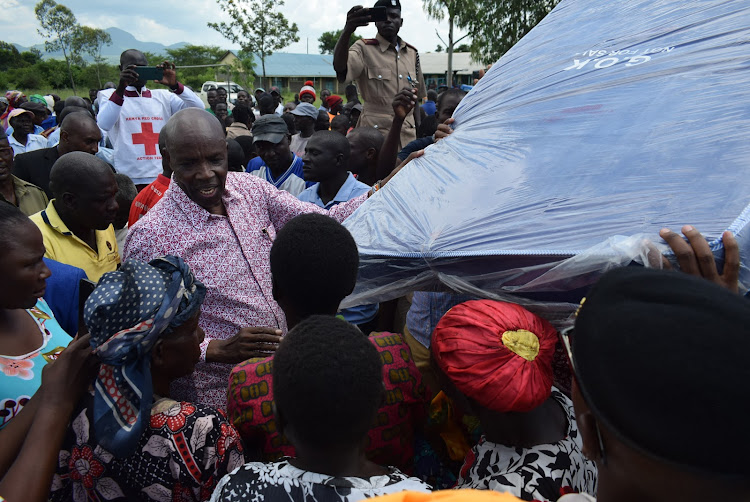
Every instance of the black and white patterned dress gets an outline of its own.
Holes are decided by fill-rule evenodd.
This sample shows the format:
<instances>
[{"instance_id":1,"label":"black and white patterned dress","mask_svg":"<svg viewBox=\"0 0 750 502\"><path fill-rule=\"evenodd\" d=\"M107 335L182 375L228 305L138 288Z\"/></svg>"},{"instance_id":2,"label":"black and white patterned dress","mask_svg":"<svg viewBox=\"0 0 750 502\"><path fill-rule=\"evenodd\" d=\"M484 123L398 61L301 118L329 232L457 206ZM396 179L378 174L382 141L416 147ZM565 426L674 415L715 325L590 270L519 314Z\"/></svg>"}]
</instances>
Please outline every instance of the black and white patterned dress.
<instances>
[{"instance_id":1,"label":"black and white patterned dress","mask_svg":"<svg viewBox=\"0 0 750 502\"><path fill-rule=\"evenodd\" d=\"M482 437L478 444L468 453L455 488L469 488L510 493L524 500L543 501L553 502L566 493L583 492L593 495L596 493L597 470L594 463L586 459L582 452L582 442L575 419L572 401L553 386L552 396L564 409L568 418L568 431L566 437L557 443L540 445L529 448L515 448L491 442Z\"/></svg>"},{"instance_id":2,"label":"black and white patterned dress","mask_svg":"<svg viewBox=\"0 0 750 502\"><path fill-rule=\"evenodd\" d=\"M221 479L211 498L211 502L258 502L283 500L297 502L352 502L406 490L424 492L431 492L431 487L420 480L406 475L391 466L388 474L367 479L352 477L333 477L296 468L289 463L287 458L277 462L266 464L254 462L248 463Z\"/></svg>"}]
</instances>

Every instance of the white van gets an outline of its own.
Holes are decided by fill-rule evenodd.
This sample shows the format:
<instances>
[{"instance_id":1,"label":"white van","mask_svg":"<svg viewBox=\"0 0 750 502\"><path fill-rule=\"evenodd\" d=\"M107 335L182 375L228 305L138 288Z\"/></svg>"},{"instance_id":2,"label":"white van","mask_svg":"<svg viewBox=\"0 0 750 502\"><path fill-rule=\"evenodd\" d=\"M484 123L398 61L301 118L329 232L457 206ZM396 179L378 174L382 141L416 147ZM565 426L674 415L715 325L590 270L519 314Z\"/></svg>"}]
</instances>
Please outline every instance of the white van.
<instances>
[{"instance_id":1,"label":"white van","mask_svg":"<svg viewBox=\"0 0 750 502\"><path fill-rule=\"evenodd\" d=\"M235 104L238 91L244 90L240 85L233 82L221 81L223 82L215 81L205 81L202 86L199 95L207 109L208 105L207 98L207 93L211 88L218 89L220 86L228 91L228 101L231 107Z\"/></svg>"}]
</instances>

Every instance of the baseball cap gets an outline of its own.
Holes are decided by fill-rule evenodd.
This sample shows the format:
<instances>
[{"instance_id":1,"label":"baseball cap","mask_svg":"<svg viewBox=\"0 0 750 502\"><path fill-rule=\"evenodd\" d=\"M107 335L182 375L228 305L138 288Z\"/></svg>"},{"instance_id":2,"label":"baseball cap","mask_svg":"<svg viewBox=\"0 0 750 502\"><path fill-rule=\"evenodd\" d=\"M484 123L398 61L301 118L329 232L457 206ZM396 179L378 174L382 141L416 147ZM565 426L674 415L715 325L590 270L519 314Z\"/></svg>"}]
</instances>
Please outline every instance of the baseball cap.
<instances>
[{"instance_id":1,"label":"baseball cap","mask_svg":"<svg viewBox=\"0 0 750 502\"><path fill-rule=\"evenodd\" d=\"M271 94L276 93L280 95L281 94L279 88L275 86L273 86L272 88L271 86L269 93Z\"/></svg>"},{"instance_id":2,"label":"baseball cap","mask_svg":"<svg viewBox=\"0 0 750 502\"><path fill-rule=\"evenodd\" d=\"M42 104L38 102L29 101L20 105L19 109L20 108L27 110L33 113L45 113L48 111L46 105Z\"/></svg>"},{"instance_id":3,"label":"baseball cap","mask_svg":"<svg viewBox=\"0 0 750 502\"><path fill-rule=\"evenodd\" d=\"M253 143L260 141L265 141L276 144L278 143L289 133L286 122L280 117L274 114L260 116L253 124L252 127Z\"/></svg>"},{"instance_id":4,"label":"baseball cap","mask_svg":"<svg viewBox=\"0 0 750 502\"><path fill-rule=\"evenodd\" d=\"M258 88L256 88L254 92L257 93L258 91L265 92L266 92L264 88L260 87Z\"/></svg>"},{"instance_id":5,"label":"baseball cap","mask_svg":"<svg viewBox=\"0 0 750 502\"><path fill-rule=\"evenodd\" d=\"M401 10L401 5L399 0L378 0L374 5L374 7L378 7L395 8Z\"/></svg>"},{"instance_id":6,"label":"baseball cap","mask_svg":"<svg viewBox=\"0 0 750 502\"><path fill-rule=\"evenodd\" d=\"M8 120L23 114L28 114L33 117L34 116L33 112L30 111L23 108L15 108L10 112L8 116Z\"/></svg>"},{"instance_id":7,"label":"baseball cap","mask_svg":"<svg viewBox=\"0 0 750 502\"><path fill-rule=\"evenodd\" d=\"M290 111L291 114L299 116L306 116L316 120L318 116L318 110L316 107L309 103L302 102L293 110Z\"/></svg>"}]
</instances>

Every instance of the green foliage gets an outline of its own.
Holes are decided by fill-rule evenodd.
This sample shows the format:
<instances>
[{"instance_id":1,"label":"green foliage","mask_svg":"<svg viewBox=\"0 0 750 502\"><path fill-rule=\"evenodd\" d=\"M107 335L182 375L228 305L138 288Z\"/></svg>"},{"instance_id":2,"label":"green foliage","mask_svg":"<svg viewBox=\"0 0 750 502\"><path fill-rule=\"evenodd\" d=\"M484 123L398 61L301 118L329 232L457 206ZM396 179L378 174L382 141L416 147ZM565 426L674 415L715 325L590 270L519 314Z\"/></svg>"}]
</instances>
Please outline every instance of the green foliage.
<instances>
[{"instance_id":1,"label":"green foliage","mask_svg":"<svg viewBox=\"0 0 750 502\"><path fill-rule=\"evenodd\" d=\"M79 53L86 54L90 57L94 64L97 75L98 87L101 88L101 79L99 75L99 69L104 60L101 55L103 47L112 43L111 36L103 30L86 26L81 26L77 31L74 37L73 42L74 52Z\"/></svg>"},{"instance_id":2,"label":"green foliage","mask_svg":"<svg viewBox=\"0 0 750 502\"><path fill-rule=\"evenodd\" d=\"M70 9L52 0L43 0L35 6L35 14L40 24L39 34L46 39L45 48L46 52L62 51L66 63L71 84L75 92L75 83L71 65L79 57L74 45L77 33L80 29L75 16Z\"/></svg>"},{"instance_id":3,"label":"green foliage","mask_svg":"<svg viewBox=\"0 0 750 502\"><path fill-rule=\"evenodd\" d=\"M439 0L452 3L456 10L456 25L469 32L472 42L470 46L473 58L484 63L493 63L523 37L553 9L560 0Z\"/></svg>"},{"instance_id":4,"label":"green foliage","mask_svg":"<svg viewBox=\"0 0 750 502\"><path fill-rule=\"evenodd\" d=\"M319 49L322 54L333 54L334 48L340 37L343 29L338 29L340 30L324 32L318 39L319 45ZM351 47L356 41L361 39L362 37L356 34L352 34L349 41L349 47Z\"/></svg>"},{"instance_id":5,"label":"green foliage","mask_svg":"<svg viewBox=\"0 0 750 502\"><path fill-rule=\"evenodd\" d=\"M232 75L232 79L239 84L245 89L249 90L253 88L255 80L257 77L254 66L254 60L251 54L244 51L240 51L236 54L237 59L233 64L231 69Z\"/></svg>"},{"instance_id":6,"label":"green foliage","mask_svg":"<svg viewBox=\"0 0 750 502\"><path fill-rule=\"evenodd\" d=\"M455 53L456 52L471 52L471 47L469 44L463 43L465 44L461 44L454 48Z\"/></svg>"},{"instance_id":7,"label":"green foliage","mask_svg":"<svg viewBox=\"0 0 750 502\"><path fill-rule=\"evenodd\" d=\"M296 23L289 23L282 13L276 10L284 6L284 0L277 0L273 5L257 0L217 0L219 7L233 20L229 23L215 23L209 22L208 26L214 29L227 39L240 45L243 51L256 55L261 61L263 77L265 77L265 61L273 52L282 49L292 43L299 41L298 30Z\"/></svg>"},{"instance_id":8,"label":"green foliage","mask_svg":"<svg viewBox=\"0 0 750 502\"><path fill-rule=\"evenodd\" d=\"M226 51L217 46L190 45L176 49L167 49L167 59L172 62L178 67L177 72L178 79L183 83L194 89L199 89L203 82L214 79L215 69L211 67L205 68L179 68L185 66L216 64Z\"/></svg>"},{"instance_id":9,"label":"green foliage","mask_svg":"<svg viewBox=\"0 0 750 502\"><path fill-rule=\"evenodd\" d=\"M12 68L23 66L23 61L17 48L12 44L0 40L0 71L5 71Z\"/></svg>"},{"instance_id":10,"label":"green foliage","mask_svg":"<svg viewBox=\"0 0 750 502\"><path fill-rule=\"evenodd\" d=\"M443 48L442 45L438 44L435 50L435 52L439 52L437 53L443 52Z\"/></svg>"}]
</instances>

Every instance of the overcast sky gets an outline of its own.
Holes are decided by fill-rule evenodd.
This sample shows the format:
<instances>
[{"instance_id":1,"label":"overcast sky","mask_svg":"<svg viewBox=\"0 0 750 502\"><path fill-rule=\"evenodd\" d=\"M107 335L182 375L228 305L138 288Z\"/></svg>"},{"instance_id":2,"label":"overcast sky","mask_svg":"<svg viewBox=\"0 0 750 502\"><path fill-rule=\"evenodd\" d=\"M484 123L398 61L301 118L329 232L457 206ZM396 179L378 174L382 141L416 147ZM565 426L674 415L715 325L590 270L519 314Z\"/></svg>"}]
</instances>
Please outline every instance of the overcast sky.
<instances>
[{"instance_id":1,"label":"overcast sky","mask_svg":"<svg viewBox=\"0 0 750 502\"><path fill-rule=\"evenodd\" d=\"M90 0L63 0L58 1L71 9L81 24L101 28L116 27L129 32L138 40L148 42L157 42L167 45L182 42L204 45L217 45L223 48L232 48L232 44L205 24L229 19L219 8L215 0L131 0L127 2L94 2ZM357 0L290 0L280 9L288 19L298 24L300 41L287 47L284 52L306 53L309 39L309 53L318 53L318 37L324 32L343 28L347 12ZM442 37L447 40L448 27L446 21L440 22L428 19L422 8L422 0L404 0L402 4L404 25L400 33L403 39L414 45L422 52L434 51L438 44L442 44L434 31L438 29ZM0 39L26 46L44 42L37 32L38 24L33 11L35 0L4 0L3 17L0 21ZM376 30L372 25L357 30L358 34L365 37L374 37ZM459 30L456 39L462 34Z\"/></svg>"}]
</instances>

